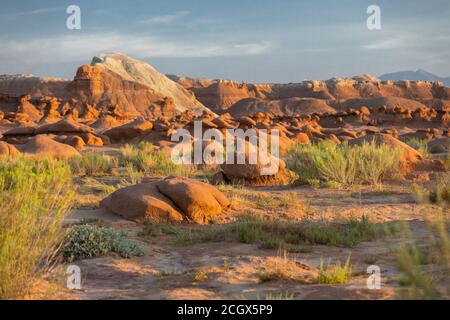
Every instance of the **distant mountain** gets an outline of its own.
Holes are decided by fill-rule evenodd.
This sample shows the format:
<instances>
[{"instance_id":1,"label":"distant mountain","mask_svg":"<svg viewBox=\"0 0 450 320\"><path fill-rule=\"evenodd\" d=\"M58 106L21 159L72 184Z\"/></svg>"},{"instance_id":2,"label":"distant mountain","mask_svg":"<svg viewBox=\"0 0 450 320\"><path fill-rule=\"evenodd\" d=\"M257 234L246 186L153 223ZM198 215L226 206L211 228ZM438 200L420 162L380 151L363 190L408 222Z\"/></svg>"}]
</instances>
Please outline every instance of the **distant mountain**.
<instances>
[{"instance_id":1,"label":"distant mountain","mask_svg":"<svg viewBox=\"0 0 450 320\"><path fill-rule=\"evenodd\" d=\"M426 81L430 81L432 82L439 81L443 82L446 86L450 86L450 77L440 77L421 69L415 71L401 71L392 73L388 73L384 74L379 77L382 80L391 80L395 81L402 80L407 80L420 81L418 80Z\"/></svg>"}]
</instances>

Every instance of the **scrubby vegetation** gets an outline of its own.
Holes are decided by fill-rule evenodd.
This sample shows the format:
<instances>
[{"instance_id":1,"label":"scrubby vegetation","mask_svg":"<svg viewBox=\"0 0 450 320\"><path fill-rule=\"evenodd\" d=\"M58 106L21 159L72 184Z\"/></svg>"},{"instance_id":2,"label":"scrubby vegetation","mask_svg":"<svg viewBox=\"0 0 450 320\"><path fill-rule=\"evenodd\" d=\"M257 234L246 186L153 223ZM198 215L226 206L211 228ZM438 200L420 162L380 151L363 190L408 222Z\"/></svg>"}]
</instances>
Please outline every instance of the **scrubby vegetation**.
<instances>
[{"instance_id":1,"label":"scrubby vegetation","mask_svg":"<svg viewBox=\"0 0 450 320\"><path fill-rule=\"evenodd\" d=\"M136 170L148 174L159 174L163 175L174 174L182 174L183 170L183 166L177 164L172 161L171 157L156 149L152 144L143 142L138 145L126 145L119 150L119 161L122 167L126 167L130 165Z\"/></svg>"},{"instance_id":2,"label":"scrubby vegetation","mask_svg":"<svg viewBox=\"0 0 450 320\"><path fill-rule=\"evenodd\" d=\"M402 287L398 291L398 297L402 299L450 299L450 222L448 216L444 215L436 219L428 221L428 228L432 235L426 244L419 246L417 243L409 241L410 235L408 230L406 230L404 242L397 253L397 258L398 266L401 272L399 282ZM429 268L430 264L437 265L435 268Z\"/></svg>"},{"instance_id":3,"label":"scrubby vegetation","mask_svg":"<svg viewBox=\"0 0 450 320\"><path fill-rule=\"evenodd\" d=\"M285 215L291 219L298 219L303 217L308 211L308 207L298 196L295 192L275 193L251 190L239 186L223 185L216 186L220 191L224 192L231 201L231 204L233 208L241 210L245 208L249 210L256 209L264 210L266 212L276 212Z\"/></svg>"},{"instance_id":4,"label":"scrubby vegetation","mask_svg":"<svg viewBox=\"0 0 450 320\"><path fill-rule=\"evenodd\" d=\"M102 154L94 153L84 153L79 156L72 157L69 161L72 171L75 175L100 176L106 175L112 173L113 168L117 166L117 161L114 157Z\"/></svg>"},{"instance_id":5,"label":"scrubby vegetation","mask_svg":"<svg viewBox=\"0 0 450 320\"><path fill-rule=\"evenodd\" d=\"M296 145L288 151L288 156L287 163L289 168L299 174L300 178L306 183L313 184L317 184L317 179L321 184L332 183L337 183L343 186L349 186L357 184L363 184L378 185L387 180L392 179L398 176L400 171L400 167L401 151L386 145L377 146L375 142L365 143L359 146L350 146L345 143L338 145L329 141L325 141L311 145Z\"/></svg>"},{"instance_id":6,"label":"scrubby vegetation","mask_svg":"<svg viewBox=\"0 0 450 320\"><path fill-rule=\"evenodd\" d=\"M220 226L213 228L192 230L188 228L184 228L178 225L164 222L146 222L143 229L139 234L140 236L147 240L151 240L152 238L164 235L170 235L175 236L175 244L181 245L185 245L204 242L211 242L224 240L225 236L228 234L230 228Z\"/></svg>"},{"instance_id":7,"label":"scrubby vegetation","mask_svg":"<svg viewBox=\"0 0 450 320\"><path fill-rule=\"evenodd\" d=\"M285 244L299 245L300 244L318 244L348 247L352 247L363 241L374 240L384 235L391 234L394 230L393 225L381 225L370 222L368 218L364 217L360 220L352 220L345 222L312 222L288 223L277 221L268 221L259 219L254 216L249 216L244 218L236 223L236 234L239 241L245 243L259 243L266 247L273 247Z\"/></svg>"},{"instance_id":8,"label":"scrubby vegetation","mask_svg":"<svg viewBox=\"0 0 450 320\"><path fill-rule=\"evenodd\" d=\"M142 256L144 252L143 246L133 241L127 240L125 233L108 227L102 227L94 225L78 225L71 228L63 242L60 252L65 261L70 262L82 259L98 257L106 254L110 252L114 252L125 258L129 258L135 256Z\"/></svg>"},{"instance_id":9,"label":"scrubby vegetation","mask_svg":"<svg viewBox=\"0 0 450 320\"><path fill-rule=\"evenodd\" d=\"M65 162L45 158L41 159L21 157L15 160L0 159L0 299L19 297L27 292L38 272L45 269L47 263L53 255L56 246L63 235L61 224L71 205L73 193L71 189L71 173L70 168Z\"/></svg>"},{"instance_id":10,"label":"scrubby vegetation","mask_svg":"<svg viewBox=\"0 0 450 320\"><path fill-rule=\"evenodd\" d=\"M415 197L418 203L435 203L440 205L447 206L450 204L450 173L447 172L433 180L431 184L428 188L423 185L418 184L414 184L412 189Z\"/></svg>"}]
</instances>

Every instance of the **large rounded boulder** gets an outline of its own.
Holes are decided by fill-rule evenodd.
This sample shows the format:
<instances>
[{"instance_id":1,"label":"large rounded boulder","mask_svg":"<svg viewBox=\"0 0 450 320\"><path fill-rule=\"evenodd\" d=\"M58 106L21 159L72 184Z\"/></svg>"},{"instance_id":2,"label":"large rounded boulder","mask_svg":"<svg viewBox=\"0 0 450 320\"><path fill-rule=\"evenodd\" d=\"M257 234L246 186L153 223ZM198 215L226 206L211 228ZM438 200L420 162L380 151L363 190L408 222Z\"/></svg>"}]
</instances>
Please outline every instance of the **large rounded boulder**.
<instances>
[{"instance_id":1,"label":"large rounded boulder","mask_svg":"<svg viewBox=\"0 0 450 320\"><path fill-rule=\"evenodd\" d=\"M230 206L230 202L225 195L214 187L208 184L194 180L181 177L170 177L158 182L158 190L167 197L170 198L185 215L188 220L201 224L206 224L214 218L222 213L222 211Z\"/></svg>"},{"instance_id":2,"label":"large rounded boulder","mask_svg":"<svg viewBox=\"0 0 450 320\"><path fill-rule=\"evenodd\" d=\"M58 142L46 135L38 135L31 138L26 143L22 145L18 145L17 148L22 152L28 154L40 156L49 156L64 159L79 155L79 152L73 147L69 145Z\"/></svg>"},{"instance_id":3,"label":"large rounded boulder","mask_svg":"<svg viewBox=\"0 0 450 320\"><path fill-rule=\"evenodd\" d=\"M127 219L139 222L148 221L154 221L159 222L163 221L170 222L190 221L200 224L207 224L230 206L230 202L224 194L209 184L186 178L180 177L170 177L165 179L147 183L143 183L118 190L106 198L101 202L101 206L106 209Z\"/></svg>"},{"instance_id":4,"label":"large rounded boulder","mask_svg":"<svg viewBox=\"0 0 450 320\"><path fill-rule=\"evenodd\" d=\"M106 209L126 219L140 222L144 221L167 222L178 222L183 220L183 216L177 209L175 204L170 199L159 192L157 185L158 185L158 182L143 183L120 189L110 195L101 202L101 206Z\"/></svg>"}]
</instances>

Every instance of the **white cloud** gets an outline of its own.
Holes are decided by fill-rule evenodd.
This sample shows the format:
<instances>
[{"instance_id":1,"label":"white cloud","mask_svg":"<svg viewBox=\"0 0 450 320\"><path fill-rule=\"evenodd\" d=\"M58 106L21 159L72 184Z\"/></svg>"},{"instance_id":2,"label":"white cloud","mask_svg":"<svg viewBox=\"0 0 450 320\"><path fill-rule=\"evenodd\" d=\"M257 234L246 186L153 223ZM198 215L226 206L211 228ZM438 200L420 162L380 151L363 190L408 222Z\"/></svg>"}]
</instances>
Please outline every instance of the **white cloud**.
<instances>
[{"instance_id":1,"label":"white cloud","mask_svg":"<svg viewBox=\"0 0 450 320\"><path fill-rule=\"evenodd\" d=\"M188 11L179 11L173 14L169 14L156 16L149 17L138 22L148 24L170 24L175 22L189 15L191 13Z\"/></svg>"},{"instance_id":2,"label":"white cloud","mask_svg":"<svg viewBox=\"0 0 450 320\"><path fill-rule=\"evenodd\" d=\"M50 8L46 8L38 9L33 10L7 14L8 17L13 17L28 16L37 15L55 12L59 11L63 11L65 9L62 7L54 7Z\"/></svg>"},{"instance_id":3,"label":"white cloud","mask_svg":"<svg viewBox=\"0 0 450 320\"><path fill-rule=\"evenodd\" d=\"M410 34L401 34L396 36L384 39L381 39L363 46L364 49L373 50L385 50L390 49L407 48L415 46L417 43L418 37L414 35Z\"/></svg>"},{"instance_id":4,"label":"white cloud","mask_svg":"<svg viewBox=\"0 0 450 320\"><path fill-rule=\"evenodd\" d=\"M153 36L132 35L116 33L99 33L79 36L65 36L19 41L0 41L0 62L12 61L16 63L20 61L32 63L56 63L78 61L89 58L100 53L119 52L138 58L172 57L174 58L236 56L244 56L257 55L267 52L271 49L271 43L266 41L246 43L232 43L224 40L220 42L204 41L187 42L182 40L178 41L172 41Z\"/></svg>"}]
</instances>

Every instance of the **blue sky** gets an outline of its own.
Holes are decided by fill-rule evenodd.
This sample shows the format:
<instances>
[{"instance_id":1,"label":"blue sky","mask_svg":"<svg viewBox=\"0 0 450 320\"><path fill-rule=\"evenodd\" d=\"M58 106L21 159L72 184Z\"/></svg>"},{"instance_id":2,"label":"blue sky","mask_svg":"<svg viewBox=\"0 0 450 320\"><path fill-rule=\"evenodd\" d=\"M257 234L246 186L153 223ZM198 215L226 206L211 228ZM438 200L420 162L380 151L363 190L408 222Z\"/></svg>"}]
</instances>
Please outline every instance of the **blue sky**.
<instances>
[{"instance_id":1,"label":"blue sky","mask_svg":"<svg viewBox=\"0 0 450 320\"><path fill-rule=\"evenodd\" d=\"M36 75L72 78L79 66L90 62L92 56L102 53L120 52L148 62L163 72L196 77L221 78L255 82L296 82L308 79L327 79L333 76L349 76L366 73L377 75L388 72L421 68L442 76L450 76L450 0L409 1L353 0L329 1L270 0L177 0L82 1L76 0L2 1L0 15L0 73L32 73ZM66 7L76 3L81 9L81 30L67 30L66 25ZM381 9L381 30L369 31L366 26L367 6L377 4Z\"/></svg>"}]
</instances>

